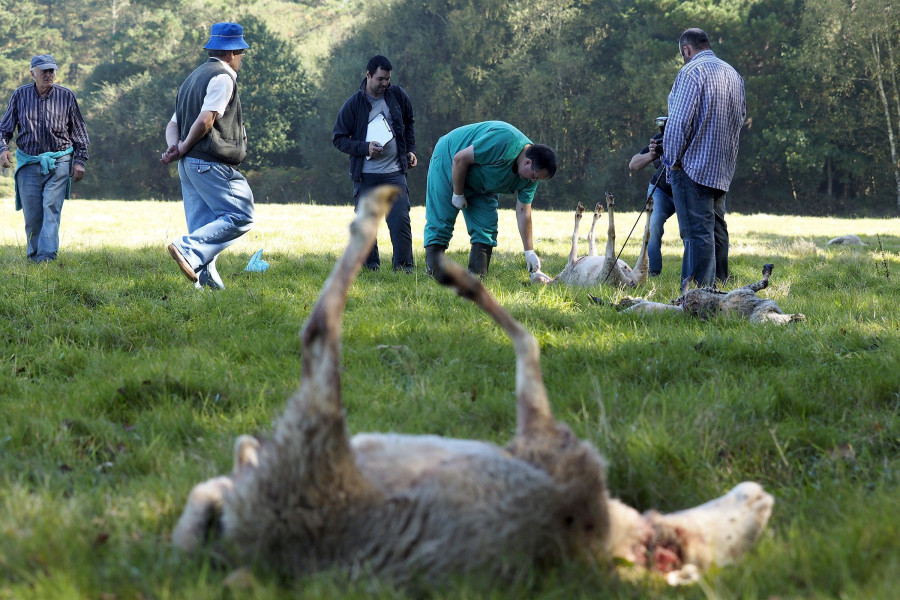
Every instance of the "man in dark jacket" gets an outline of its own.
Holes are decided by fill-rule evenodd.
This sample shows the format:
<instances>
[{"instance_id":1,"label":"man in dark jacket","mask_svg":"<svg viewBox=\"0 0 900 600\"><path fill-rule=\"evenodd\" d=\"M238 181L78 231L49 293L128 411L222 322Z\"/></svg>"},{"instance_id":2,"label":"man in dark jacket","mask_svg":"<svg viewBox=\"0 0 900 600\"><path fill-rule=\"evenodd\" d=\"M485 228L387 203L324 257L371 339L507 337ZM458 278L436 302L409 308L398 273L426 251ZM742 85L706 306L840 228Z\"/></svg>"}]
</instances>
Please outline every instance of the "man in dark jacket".
<instances>
[{"instance_id":1,"label":"man in dark jacket","mask_svg":"<svg viewBox=\"0 0 900 600\"><path fill-rule=\"evenodd\" d=\"M661 239L664 233L664 224L676 211L673 199L671 186L666 180L664 169L661 168L660 158L663 151L663 132L658 132L654 136L643 149L632 157L629 163L629 170L638 171L651 164L658 170L652 177L648 185L648 197L652 193L653 205L650 220L650 239L648 244L649 272L649 277L655 277L661 274L662 266ZM656 123L665 123L665 117L658 117Z\"/></svg>"},{"instance_id":2,"label":"man in dark jacket","mask_svg":"<svg viewBox=\"0 0 900 600\"><path fill-rule=\"evenodd\" d=\"M407 169L416 167L414 120L412 104L406 92L398 86L391 86L392 65L386 57L378 55L369 59L365 77L358 91L349 98L341 108L333 129L333 145L350 156L350 176L353 183L353 196L358 201L369 190L380 185L388 184L398 187L401 191L386 219L393 247L393 269L411 272L414 266L410 217L410 204L406 175ZM371 270L379 270L380 264L377 241L364 265Z\"/></svg>"},{"instance_id":3,"label":"man in dark jacket","mask_svg":"<svg viewBox=\"0 0 900 600\"><path fill-rule=\"evenodd\" d=\"M191 73L178 90L176 110L166 129L167 149L160 160L166 164L177 161L189 234L168 245L169 252L187 278L199 288L223 289L224 285L215 266L217 255L251 229L254 217L254 201L252 192L245 178L237 169L247 154L247 141L237 83L237 73L241 66L243 53L249 46L244 40L242 26L234 23L217 23L211 26L210 41L203 47L208 50L209 60Z\"/></svg>"}]
</instances>

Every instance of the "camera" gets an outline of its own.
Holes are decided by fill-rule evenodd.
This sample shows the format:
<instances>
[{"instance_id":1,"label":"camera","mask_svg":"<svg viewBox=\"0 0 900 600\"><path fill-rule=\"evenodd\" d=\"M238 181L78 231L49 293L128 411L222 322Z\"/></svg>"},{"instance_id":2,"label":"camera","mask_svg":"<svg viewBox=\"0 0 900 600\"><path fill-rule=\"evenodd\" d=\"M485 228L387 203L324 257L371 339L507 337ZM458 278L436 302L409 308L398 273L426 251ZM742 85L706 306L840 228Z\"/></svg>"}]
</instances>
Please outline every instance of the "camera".
<instances>
[{"instance_id":1,"label":"camera","mask_svg":"<svg viewBox=\"0 0 900 600\"><path fill-rule=\"evenodd\" d=\"M669 117L665 116L660 116L655 119L655 125L659 128L660 134L664 134L666 123ZM656 147L655 156L659 157L663 155L662 139L660 139Z\"/></svg>"},{"instance_id":2,"label":"camera","mask_svg":"<svg viewBox=\"0 0 900 600\"><path fill-rule=\"evenodd\" d=\"M660 116L655 119L655 125L659 128L660 133L664 133L666 123L668 119L668 116Z\"/></svg>"}]
</instances>

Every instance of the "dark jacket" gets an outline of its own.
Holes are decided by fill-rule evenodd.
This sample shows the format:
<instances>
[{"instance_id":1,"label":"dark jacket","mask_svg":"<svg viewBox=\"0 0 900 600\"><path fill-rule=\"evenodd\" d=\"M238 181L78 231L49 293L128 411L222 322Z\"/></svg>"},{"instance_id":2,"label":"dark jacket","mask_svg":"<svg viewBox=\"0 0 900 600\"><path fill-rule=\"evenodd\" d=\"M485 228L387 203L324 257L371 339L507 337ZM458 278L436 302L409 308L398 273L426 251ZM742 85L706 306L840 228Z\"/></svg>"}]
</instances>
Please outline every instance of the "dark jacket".
<instances>
[{"instance_id":1,"label":"dark jacket","mask_svg":"<svg viewBox=\"0 0 900 600\"><path fill-rule=\"evenodd\" d=\"M213 162L220 162L236 168L245 158L247 153L247 140L242 115L242 109L236 82L221 61L211 58L188 76L179 89L176 102L176 112L179 128L180 139L185 139L201 110L209 82L214 77L221 74L229 74L234 84L232 95L223 115L215 120L212 129L187 152L186 156Z\"/></svg>"},{"instance_id":2,"label":"dark jacket","mask_svg":"<svg viewBox=\"0 0 900 600\"><path fill-rule=\"evenodd\" d=\"M656 184L658 188L671 197L674 195L670 183L666 182L665 169L660 169L661 161L657 156L652 162L653 167L657 169L655 173L651 178L650 185ZM656 133L652 139L653 139L660 143L664 136L662 133ZM645 154L649 153L649 145L643 148L638 154ZM659 181L657 185L657 180Z\"/></svg>"},{"instance_id":3,"label":"dark jacket","mask_svg":"<svg viewBox=\"0 0 900 600\"><path fill-rule=\"evenodd\" d=\"M365 78L358 91L346 101L341 108L333 129L333 143L336 148L350 155L350 176L353 182L361 181L362 166L368 153L368 144L365 140L371 103L365 92ZM390 124L397 143L397 152L402 173L406 173L408 168L407 152L415 152L414 118L412 104L405 90L398 86L390 86L384 95L391 117Z\"/></svg>"}]
</instances>

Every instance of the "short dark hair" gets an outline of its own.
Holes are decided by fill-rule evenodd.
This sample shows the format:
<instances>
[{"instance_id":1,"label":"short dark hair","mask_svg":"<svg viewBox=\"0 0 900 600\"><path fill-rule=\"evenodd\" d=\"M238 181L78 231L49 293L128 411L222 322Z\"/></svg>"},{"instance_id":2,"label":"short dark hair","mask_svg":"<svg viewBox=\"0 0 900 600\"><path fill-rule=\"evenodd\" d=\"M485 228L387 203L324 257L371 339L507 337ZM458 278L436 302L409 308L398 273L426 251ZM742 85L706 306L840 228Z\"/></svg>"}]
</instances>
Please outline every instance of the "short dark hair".
<instances>
[{"instance_id":1,"label":"short dark hair","mask_svg":"<svg viewBox=\"0 0 900 600\"><path fill-rule=\"evenodd\" d=\"M680 37L679 44L679 48L686 45L696 49L710 49L710 43L709 38L705 32L698 28L692 28L683 32Z\"/></svg>"},{"instance_id":2,"label":"short dark hair","mask_svg":"<svg viewBox=\"0 0 900 600\"><path fill-rule=\"evenodd\" d=\"M370 75L374 76L375 72L380 68L386 71L392 71L392 66L389 60L385 56L377 55L370 58L367 64L366 70Z\"/></svg>"},{"instance_id":3,"label":"short dark hair","mask_svg":"<svg viewBox=\"0 0 900 600\"><path fill-rule=\"evenodd\" d=\"M207 51L209 57L216 58L222 58L230 56L232 50L209 49Z\"/></svg>"},{"instance_id":4,"label":"short dark hair","mask_svg":"<svg viewBox=\"0 0 900 600\"><path fill-rule=\"evenodd\" d=\"M548 179L553 177L557 169L557 159L555 151L551 147L541 144L533 144L525 151L525 157L532 161L533 170L547 170L549 174Z\"/></svg>"}]
</instances>

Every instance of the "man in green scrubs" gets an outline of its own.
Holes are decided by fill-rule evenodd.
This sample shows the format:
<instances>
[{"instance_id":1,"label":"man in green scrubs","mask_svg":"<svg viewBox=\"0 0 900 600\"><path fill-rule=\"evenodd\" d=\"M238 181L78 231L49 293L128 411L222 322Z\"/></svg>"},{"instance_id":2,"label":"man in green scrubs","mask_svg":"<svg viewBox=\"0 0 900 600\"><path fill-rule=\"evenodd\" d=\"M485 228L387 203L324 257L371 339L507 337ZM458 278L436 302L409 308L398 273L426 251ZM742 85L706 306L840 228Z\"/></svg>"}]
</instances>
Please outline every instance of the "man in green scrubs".
<instances>
[{"instance_id":1,"label":"man in green scrubs","mask_svg":"<svg viewBox=\"0 0 900 600\"><path fill-rule=\"evenodd\" d=\"M540 269L540 261L533 249L531 211L531 205L538 181L551 178L556 172L556 154L550 147L533 143L512 125L499 121L488 121L459 127L438 139L429 165L426 193L426 222L424 236L427 272L433 273L437 257L444 253L450 242L458 212L462 210L472 245L468 269L478 275L487 275L492 249L497 246L498 223L498 194L517 194L516 212L518 227L530 273Z\"/></svg>"}]
</instances>

